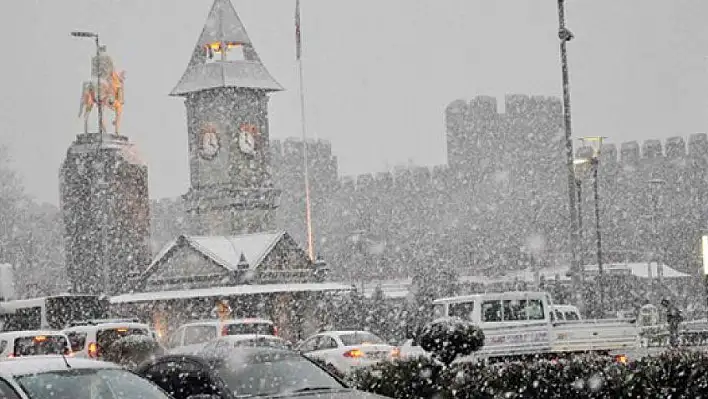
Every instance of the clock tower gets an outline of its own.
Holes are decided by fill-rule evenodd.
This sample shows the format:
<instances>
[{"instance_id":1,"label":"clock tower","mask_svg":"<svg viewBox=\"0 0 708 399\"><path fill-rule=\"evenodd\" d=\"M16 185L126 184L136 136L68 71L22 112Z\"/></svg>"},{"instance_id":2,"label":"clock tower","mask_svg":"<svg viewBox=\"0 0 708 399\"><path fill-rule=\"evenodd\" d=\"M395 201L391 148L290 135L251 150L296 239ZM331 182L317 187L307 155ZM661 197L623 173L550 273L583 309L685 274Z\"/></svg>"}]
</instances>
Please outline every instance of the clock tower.
<instances>
[{"instance_id":1,"label":"clock tower","mask_svg":"<svg viewBox=\"0 0 708 399\"><path fill-rule=\"evenodd\" d=\"M273 188L270 172L268 113L268 95L282 89L262 63L245 29L230 0L215 0L186 70L170 95L184 97L187 114L188 147L190 163L190 189L184 196L192 223L192 233L202 235L231 235L272 230L279 192Z\"/></svg>"}]
</instances>

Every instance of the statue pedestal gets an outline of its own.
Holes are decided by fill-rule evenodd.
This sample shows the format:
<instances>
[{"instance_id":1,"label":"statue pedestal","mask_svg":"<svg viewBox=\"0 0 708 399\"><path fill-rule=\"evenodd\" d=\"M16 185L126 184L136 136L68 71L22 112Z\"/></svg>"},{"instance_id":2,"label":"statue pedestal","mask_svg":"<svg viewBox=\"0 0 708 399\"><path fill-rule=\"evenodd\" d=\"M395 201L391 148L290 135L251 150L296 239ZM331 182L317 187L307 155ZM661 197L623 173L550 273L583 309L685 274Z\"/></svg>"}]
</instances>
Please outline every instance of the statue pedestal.
<instances>
[{"instance_id":1,"label":"statue pedestal","mask_svg":"<svg viewBox=\"0 0 708 399\"><path fill-rule=\"evenodd\" d=\"M127 137L111 134L84 133L76 136L76 140L68 148L66 157L60 169L60 196L65 238L66 265L73 293L114 294L128 291L133 288L129 277L142 272L150 261L149 238L149 208L147 167L134 144L130 143Z\"/></svg>"}]
</instances>

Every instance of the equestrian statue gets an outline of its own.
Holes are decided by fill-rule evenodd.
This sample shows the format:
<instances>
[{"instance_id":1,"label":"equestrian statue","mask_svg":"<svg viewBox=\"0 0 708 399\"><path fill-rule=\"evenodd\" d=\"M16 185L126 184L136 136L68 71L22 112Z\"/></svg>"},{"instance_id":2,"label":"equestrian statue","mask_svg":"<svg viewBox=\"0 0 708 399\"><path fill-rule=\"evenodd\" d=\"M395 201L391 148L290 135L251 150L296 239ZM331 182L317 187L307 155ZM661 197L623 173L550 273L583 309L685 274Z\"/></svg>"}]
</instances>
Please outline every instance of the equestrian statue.
<instances>
[{"instance_id":1,"label":"equestrian statue","mask_svg":"<svg viewBox=\"0 0 708 399\"><path fill-rule=\"evenodd\" d=\"M80 106L79 117L84 116L84 133L88 133L88 119L94 106L100 103L101 108L106 110L106 107L114 112L114 119L112 123L114 127L115 134L119 135L120 124L124 101L124 89L125 71L118 72L114 68L112 59L106 53L106 47L102 45L99 49L99 54L92 59L92 80L83 82ZM103 117L99 121L100 126L99 131L106 132ZM101 89L97 90L97 85Z\"/></svg>"}]
</instances>

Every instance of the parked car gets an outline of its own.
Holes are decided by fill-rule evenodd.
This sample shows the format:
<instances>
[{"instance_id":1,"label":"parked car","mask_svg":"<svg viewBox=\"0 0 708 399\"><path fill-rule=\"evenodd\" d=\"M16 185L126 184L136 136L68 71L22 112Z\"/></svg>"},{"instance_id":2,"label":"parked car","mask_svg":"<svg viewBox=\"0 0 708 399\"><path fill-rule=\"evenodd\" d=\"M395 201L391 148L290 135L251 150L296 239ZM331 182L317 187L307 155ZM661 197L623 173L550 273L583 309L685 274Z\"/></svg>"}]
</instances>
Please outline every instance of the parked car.
<instances>
[{"instance_id":1,"label":"parked car","mask_svg":"<svg viewBox=\"0 0 708 399\"><path fill-rule=\"evenodd\" d=\"M141 323L136 319L107 319L103 320L94 320L75 322L63 331L68 337L72 349L77 357L96 359L102 359L105 350L115 342L124 337L136 335L150 336L149 327L146 323Z\"/></svg>"},{"instance_id":2,"label":"parked car","mask_svg":"<svg viewBox=\"0 0 708 399\"><path fill-rule=\"evenodd\" d=\"M38 399L53 398L92 399L98 398L105 399L171 399L164 391L152 383L114 364L79 358L56 356L37 356L33 357L16 358L0 363L0 398L17 399Z\"/></svg>"},{"instance_id":3,"label":"parked car","mask_svg":"<svg viewBox=\"0 0 708 399\"><path fill-rule=\"evenodd\" d=\"M206 343L215 339L221 336L240 335L258 335L277 336L277 329L273 322L267 319L251 318L245 319L217 320L212 320L198 321L187 323L179 327L169 338L167 342L167 347L170 353L194 353L202 348Z\"/></svg>"},{"instance_id":4,"label":"parked car","mask_svg":"<svg viewBox=\"0 0 708 399\"><path fill-rule=\"evenodd\" d=\"M327 331L309 337L295 348L306 356L317 360L341 373L346 373L355 368L369 366L385 360L390 360L398 355L398 348L390 345L377 336L367 331Z\"/></svg>"},{"instance_id":5,"label":"parked car","mask_svg":"<svg viewBox=\"0 0 708 399\"><path fill-rule=\"evenodd\" d=\"M343 398L379 398L379 396L348 388L345 384L305 357L293 351L271 348L255 347L245 347L223 353L216 357L206 357L190 355L169 355L144 363L135 370L137 374L157 384L176 399L201 398L226 399L259 397L336 399Z\"/></svg>"},{"instance_id":6,"label":"parked car","mask_svg":"<svg viewBox=\"0 0 708 399\"><path fill-rule=\"evenodd\" d=\"M67 336L61 332L51 331L15 331L0 333L0 360L18 357L45 355L64 355L69 356L73 354Z\"/></svg>"}]
</instances>

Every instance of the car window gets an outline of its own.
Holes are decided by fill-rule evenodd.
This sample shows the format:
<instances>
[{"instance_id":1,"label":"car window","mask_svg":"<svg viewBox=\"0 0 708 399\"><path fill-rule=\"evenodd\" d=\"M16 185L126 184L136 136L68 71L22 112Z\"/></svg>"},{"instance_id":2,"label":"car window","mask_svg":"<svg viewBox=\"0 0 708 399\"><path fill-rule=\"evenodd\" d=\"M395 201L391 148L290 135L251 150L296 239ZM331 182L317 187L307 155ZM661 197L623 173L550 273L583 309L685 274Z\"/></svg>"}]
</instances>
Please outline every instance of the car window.
<instances>
[{"instance_id":1,"label":"car window","mask_svg":"<svg viewBox=\"0 0 708 399\"><path fill-rule=\"evenodd\" d=\"M576 312L572 311L568 311L564 312L566 321L567 320L580 320Z\"/></svg>"},{"instance_id":2,"label":"car window","mask_svg":"<svg viewBox=\"0 0 708 399\"><path fill-rule=\"evenodd\" d=\"M105 329L101 329L96 332L96 340L98 345L101 350L106 350L115 342L119 340L124 337L134 335L149 335L149 330L142 328L109 328Z\"/></svg>"},{"instance_id":3,"label":"car window","mask_svg":"<svg viewBox=\"0 0 708 399\"><path fill-rule=\"evenodd\" d=\"M206 394L218 394L219 391L213 381L199 363L187 360L173 361L169 360L162 362L156 363L140 374L145 378L154 383L177 399L186 398L193 395Z\"/></svg>"},{"instance_id":4,"label":"car window","mask_svg":"<svg viewBox=\"0 0 708 399\"><path fill-rule=\"evenodd\" d=\"M20 397L15 391L9 384L9 383L2 379L0 379L0 399L20 399Z\"/></svg>"},{"instance_id":5,"label":"car window","mask_svg":"<svg viewBox=\"0 0 708 399\"><path fill-rule=\"evenodd\" d=\"M173 348L176 347L181 346L182 337L184 330L185 329L181 328L179 329L169 336L168 341L168 346Z\"/></svg>"},{"instance_id":6,"label":"car window","mask_svg":"<svg viewBox=\"0 0 708 399\"><path fill-rule=\"evenodd\" d=\"M75 352L82 351L84 348L86 343L87 333L85 332L72 331L66 333L70 343L72 351L77 351Z\"/></svg>"},{"instance_id":7,"label":"car window","mask_svg":"<svg viewBox=\"0 0 708 399\"><path fill-rule=\"evenodd\" d=\"M67 354L68 350L68 343L65 337L60 335L47 336L41 335L34 336L18 337L15 339L13 355L17 357L25 356L48 355L56 355Z\"/></svg>"},{"instance_id":8,"label":"car window","mask_svg":"<svg viewBox=\"0 0 708 399\"><path fill-rule=\"evenodd\" d=\"M259 335L276 335L275 326L270 323L264 323L251 322L247 323L236 323L228 324L223 327L223 335L252 335L250 334Z\"/></svg>"},{"instance_id":9,"label":"car window","mask_svg":"<svg viewBox=\"0 0 708 399\"><path fill-rule=\"evenodd\" d=\"M528 305L526 309L527 314L529 320L543 320L546 318L543 303L543 301L539 299L532 299L528 301Z\"/></svg>"},{"instance_id":10,"label":"car window","mask_svg":"<svg viewBox=\"0 0 708 399\"><path fill-rule=\"evenodd\" d=\"M298 348L301 352L310 352L316 350L316 346L319 336L315 337L312 337L303 342Z\"/></svg>"},{"instance_id":11,"label":"car window","mask_svg":"<svg viewBox=\"0 0 708 399\"><path fill-rule=\"evenodd\" d=\"M337 343L332 337L326 336L321 336L317 343L317 349L320 350L333 349L338 347Z\"/></svg>"},{"instance_id":12,"label":"car window","mask_svg":"<svg viewBox=\"0 0 708 399\"><path fill-rule=\"evenodd\" d=\"M351 333L339 334L339 337L342 342L344 346L352 346L364 344L386 344L382 339L375 335L367 332L355 332Z\"/></svg>"},{"instance_id":13,"label":"car window","mask_svg":"<svg viewBox=\"0 0 708 399\"><path fill-rule=\"evenodd\" d=\"M527 319L526 311L527 301L525 300L503 300L503 321L521 321Z\"/></svg>"},{"instance_id":14,"label":"car window","mask_svg":"<svg viewBox=\"0 0 708 399\"><path fill-rule=\"evenodd\" d=\"M449 317L458 317L464 320L472 321L472 314L474 306L474 302L466 302L462 303L455 303L449 305Z\"/></svg>"},{"instance_id":15,"label":"car window","mask_svg":"<svg viewBox=\"0 0 708 399\"><path fill-rule=\"evenodd\" d=\"M214 326L186 326L184 334L184 345L191 345L198 344L210 341L217 337L216 330L218 329Z\"/></svg>"},{"instance_id":16,"label":"car window","mask_svg":"<svg viewBox=\"0 0 708 399\"><path fill-rule=\"evenodd\" d=\"M563 321L564 319L563 313L558 310L554 310L553 313L554 315L555 313L555 318L559 320L559 321Z\"/></svg>"},{"instance_id":17,"label":"car window","mask_svg":"<svg viewBox=\"0 0 708 399\"><path fill-rule=\"evenodd\" d=\"M502 310L501 301L497 300L489 300L483 302L481 306L482 316L482 321L487 322L498 322L502 321Z\"/></svg>"},{"instance_id":18,"label":"car window","mask_svg":"<svg viewBox=\"0 0 708 399\"><path fill-rule=\"evenodd\" d=\"M166 394L153 385L130 372L120 369L70 369L65 370L31 374L17 377L17 381L28 396L34 399L69 398L132 399L136 398L147 399L169 399Z\"/></svg>"}]
</instances>

